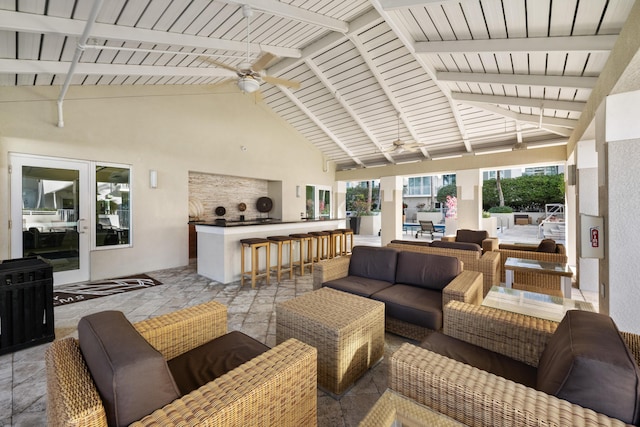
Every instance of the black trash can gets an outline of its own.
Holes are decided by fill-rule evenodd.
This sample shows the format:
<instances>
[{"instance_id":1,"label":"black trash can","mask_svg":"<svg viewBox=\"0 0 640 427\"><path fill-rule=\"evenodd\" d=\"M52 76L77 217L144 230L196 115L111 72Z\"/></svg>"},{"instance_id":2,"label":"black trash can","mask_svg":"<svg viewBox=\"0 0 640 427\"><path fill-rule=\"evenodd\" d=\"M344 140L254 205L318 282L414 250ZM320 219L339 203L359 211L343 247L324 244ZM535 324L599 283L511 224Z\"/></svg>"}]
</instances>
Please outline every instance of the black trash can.
<instances>
[{"instance_id":1,"label":"black trash can","mask_svg":"<svg viewBox=\"0 0 640 427\"><path fill-rule=\"evenodd\" d=\"M52 266L42 258L36 257L4 260L0 265L0 355L12 352L51 341L55 338L54 327Z\"/></svg>"}]
</instances>

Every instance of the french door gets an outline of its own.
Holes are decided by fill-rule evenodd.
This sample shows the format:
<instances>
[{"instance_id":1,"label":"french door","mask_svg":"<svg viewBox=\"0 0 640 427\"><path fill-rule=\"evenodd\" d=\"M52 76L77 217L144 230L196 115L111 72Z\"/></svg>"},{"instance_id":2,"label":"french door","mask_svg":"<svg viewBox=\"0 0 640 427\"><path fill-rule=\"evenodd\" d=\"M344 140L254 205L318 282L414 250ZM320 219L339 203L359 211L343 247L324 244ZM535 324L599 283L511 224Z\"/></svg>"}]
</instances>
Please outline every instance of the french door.
<instances>
[{"instance_id":1,"label":"french door","mask_svg":"<svg viewBox=\"0 0 640 427\"><path fill-rule=\"evenodd\" d=\"M90 280L89 262L91 207L89 162L16 154L10 154L11 176L11 258L19 258L33 256L40 256L53 264L54 285Z\"/></svg>"}]
</instances>

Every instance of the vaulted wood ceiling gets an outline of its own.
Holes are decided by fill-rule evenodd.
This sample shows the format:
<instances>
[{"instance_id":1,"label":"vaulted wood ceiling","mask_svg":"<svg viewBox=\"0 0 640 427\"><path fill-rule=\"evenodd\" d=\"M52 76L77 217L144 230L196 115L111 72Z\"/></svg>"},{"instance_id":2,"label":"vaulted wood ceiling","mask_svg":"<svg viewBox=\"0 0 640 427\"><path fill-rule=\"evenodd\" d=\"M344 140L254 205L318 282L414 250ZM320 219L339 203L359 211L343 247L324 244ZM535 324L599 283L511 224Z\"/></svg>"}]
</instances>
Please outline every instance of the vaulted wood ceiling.
<instances>
[{"instance_id":1,"label":"vaulted wood ceiling","mask_svg":"<svg viewBox=\"0 0 640 427\"><path fill-rule=\"evenodd\" d=\"M247 61L252 62L266 52L276 56L263 71L264 75L301 82L299 88L261 83L261 100L322 151L327 159L336 163L338 170L423 160L469 153L482 153L567 143L633 4L633 0L229 0L109 0L101 2L94 25L90 26L87 42L78 47L94 6L94 0L0 0L0 86L48 85L63 86L76 52L80 60L68 82L73 85L192 85L221 84L238 79L232 69ZM252 6L249 39L242 5ZM400 148L393 143L398 139L404 143Z\"/></svg>"}]
</instances>

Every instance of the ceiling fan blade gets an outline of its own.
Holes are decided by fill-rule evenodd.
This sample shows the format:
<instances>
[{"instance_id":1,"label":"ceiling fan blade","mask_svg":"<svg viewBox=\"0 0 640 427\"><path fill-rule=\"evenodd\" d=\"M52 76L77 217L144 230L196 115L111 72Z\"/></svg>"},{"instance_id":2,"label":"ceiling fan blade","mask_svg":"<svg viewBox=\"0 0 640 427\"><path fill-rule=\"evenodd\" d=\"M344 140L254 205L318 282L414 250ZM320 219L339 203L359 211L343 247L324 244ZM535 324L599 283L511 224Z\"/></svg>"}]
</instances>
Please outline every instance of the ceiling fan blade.
<instances>
[{"instance_id":1,"label":"ceiling fan blade","mask_svg":"<svg viewBox=\"0 0 640 427\"><path fill-rule=\"evenodd\" d=\"M295 81L268 76L262 76L262 79L266 82L276 85L280 85L288 87L295 89L299 89L300 87L300 83Z\"/></svg>"},{"instance_id":2,"label":"ceiling fan blade","mask_svg":"<svg viewBox=\"0 0 640 427\"><path fill-rule=\"evenodd\" d=\"M227 69L237 73L238 71L236 68L215 60L211 58L202 56L197 57L204 62L206 62L216 66L219 67Z\"/></svg>"},{"instance_id":3,"label":"ceiling fan blade","mask_svg":"<svg viewBox=\"0 0 640 427\"><path fill-rule=\"evenodd\" d=\"M263 70L276 56L268 52L266 52L259 58L254 62L252 66L252 70L257 72Z\"/></svg>"}]
</instances>

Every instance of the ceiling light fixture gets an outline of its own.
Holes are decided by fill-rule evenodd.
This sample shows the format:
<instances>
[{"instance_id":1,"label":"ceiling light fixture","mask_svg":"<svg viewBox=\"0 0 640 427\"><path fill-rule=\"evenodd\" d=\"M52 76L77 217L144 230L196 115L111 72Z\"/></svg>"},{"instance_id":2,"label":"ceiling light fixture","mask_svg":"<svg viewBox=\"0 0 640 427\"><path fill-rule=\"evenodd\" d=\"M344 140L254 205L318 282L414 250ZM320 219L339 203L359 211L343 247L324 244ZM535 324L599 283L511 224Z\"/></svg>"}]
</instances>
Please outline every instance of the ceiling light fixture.
<instances>
[{"instance_id":1,"label":"ceiling light fixture","mask_svg":"<svg viewBox=\"0 0 640 427\"><path fill-rule=\"evenodd\" d=\"M260 83L252 77L246 76L238 80L237 84L241 91L245 93L252 93L256 91L260 88Z\"/></svg>"}]
</instances>

